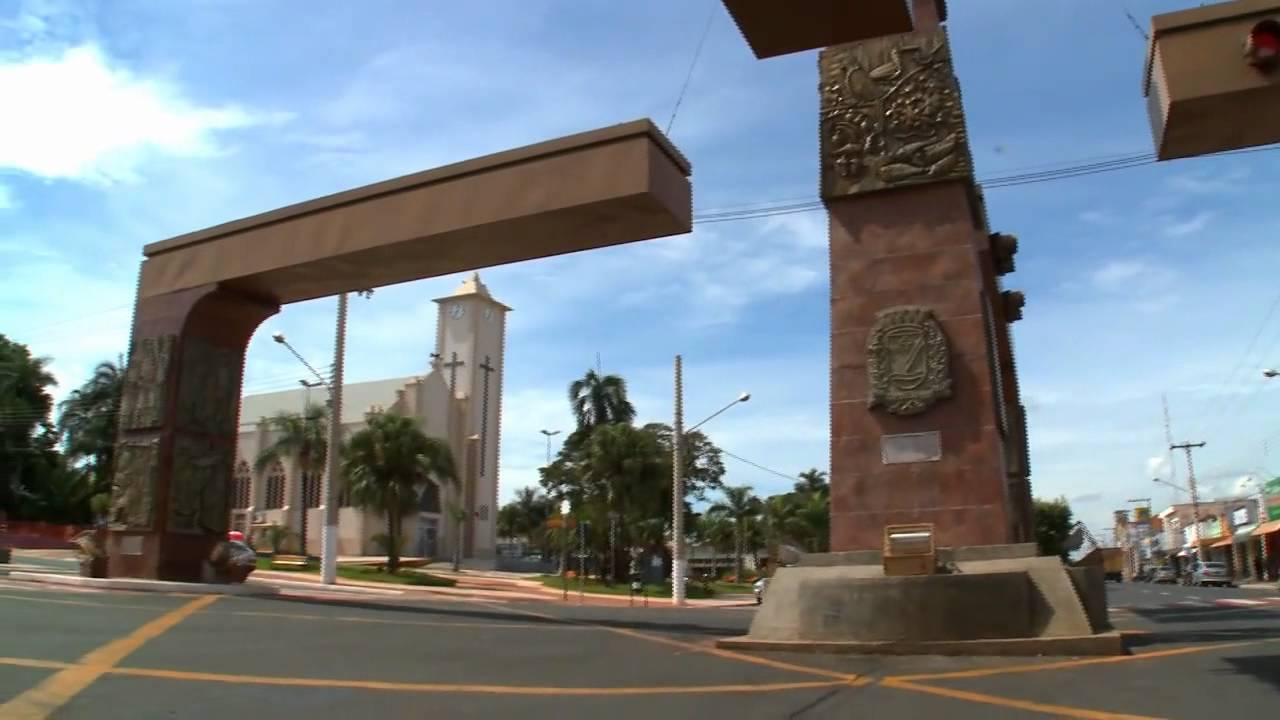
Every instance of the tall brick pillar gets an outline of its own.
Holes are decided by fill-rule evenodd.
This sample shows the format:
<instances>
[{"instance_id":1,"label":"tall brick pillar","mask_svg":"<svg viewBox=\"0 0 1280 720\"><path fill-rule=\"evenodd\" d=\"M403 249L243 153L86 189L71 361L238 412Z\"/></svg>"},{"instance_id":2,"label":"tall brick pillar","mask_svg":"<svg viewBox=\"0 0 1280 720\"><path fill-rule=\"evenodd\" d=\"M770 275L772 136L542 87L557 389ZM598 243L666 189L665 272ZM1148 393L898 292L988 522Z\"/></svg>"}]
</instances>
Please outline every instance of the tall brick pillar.
<instances>
[{"instance_id":1,"label":"tall brick pillar","mask_svg":"<svg viewBox=\"0 0 1280 720\"><path fill-rule=\"evenodd\" d=\"M1020 404L1008 324L1021 316L1022 295L1001 291L999 276L1012 270L1016 239L989 232L979 188L974 183L958 82L954 74L945 29L936 27L832 47L821 52L821 191L829 213L831 280L831 546L833 551L879 549L885 524L933 522L939 546L971 546L1023 542L1031 537L1024 415Z\"/></svg>"},{"instance_id":2,"label":"tall brick pillar","mask_svg":"<svg viewBox=\"0 0 1280 720\"><path fill-rule=\"evenodd\" d=\"M109 576L197 582L204 579L204 563L216 543L225 538L229 522L239 406L245 349L256 326L280 309L274 302L254 300L214 284L150 297L140 287L121 409L107 544Z\"/></svg>"}]
</instances>

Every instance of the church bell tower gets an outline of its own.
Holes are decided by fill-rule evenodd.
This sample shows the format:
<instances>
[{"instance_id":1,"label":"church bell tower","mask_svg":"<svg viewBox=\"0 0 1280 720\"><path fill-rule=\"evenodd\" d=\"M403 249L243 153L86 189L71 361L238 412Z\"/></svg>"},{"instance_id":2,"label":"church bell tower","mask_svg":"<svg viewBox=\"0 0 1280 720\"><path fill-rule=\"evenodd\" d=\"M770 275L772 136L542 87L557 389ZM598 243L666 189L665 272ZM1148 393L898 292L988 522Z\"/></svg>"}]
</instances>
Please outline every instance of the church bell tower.
<instances>
[{"instance_id":1,"label":"church bell tower","mask_svg":"<svg viewBox=\"0 0 1280 720\"><path fill-rule=\"evenodd\" d=\"M459 418L462 428L451 428L450 436L461 441L454 446L462 487L462 504L468 514L468 529L464 532L463 557L489 559L495 556L499 478L501 401L504 375L505 323L511 308L493 298L478 273L474 273L451 294L435 300L439 307L435 362L450 390L452 400L462 411L450 415Z\"/></svg>"}]
</instances>

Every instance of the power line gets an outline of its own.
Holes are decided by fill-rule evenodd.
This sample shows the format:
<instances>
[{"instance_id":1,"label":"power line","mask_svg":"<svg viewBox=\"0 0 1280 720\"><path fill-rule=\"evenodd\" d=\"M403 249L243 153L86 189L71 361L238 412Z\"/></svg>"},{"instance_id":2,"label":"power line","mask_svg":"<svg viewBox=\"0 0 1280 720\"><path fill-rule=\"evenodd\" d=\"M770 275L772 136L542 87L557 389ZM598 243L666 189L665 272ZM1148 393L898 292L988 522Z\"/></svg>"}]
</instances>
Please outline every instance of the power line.
<instances>
[{"instance_id":1,"label":"power line","mask_svg":"<svg viewBox=\"0 0 1280 720\"><path fill-rule=\"evenodd\" d=\"M722 449L720 451L722 454L756 468L790 481L794 481L798 479L798 475L789 475L764 466L734 454L726 450Z\"/></svg>"},{"instance_id":2,"label":"power line","mask_svg":"<svg viewBox=\"0 0 1280 720\"><path fill-rule=\"evenodd\" d=\"M688 70L665 130L665 134L669 136L671 129L686 93L707 37L718 7L718 2L711 0L711 9L704 27Z\"/></svg>"}]
</instances>

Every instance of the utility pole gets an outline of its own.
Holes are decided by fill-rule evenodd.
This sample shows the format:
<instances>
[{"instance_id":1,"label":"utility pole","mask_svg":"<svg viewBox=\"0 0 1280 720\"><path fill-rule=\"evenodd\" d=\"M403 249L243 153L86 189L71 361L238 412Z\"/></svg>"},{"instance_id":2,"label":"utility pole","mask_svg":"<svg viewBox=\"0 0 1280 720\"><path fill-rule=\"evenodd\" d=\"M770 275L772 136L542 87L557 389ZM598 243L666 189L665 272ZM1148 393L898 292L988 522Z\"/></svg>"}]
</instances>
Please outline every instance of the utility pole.
<instances>
[{"instance_id":1,"label":"utility pole","mask_svg":"<svg viewBox=\"0 0 1280 720\"><path fill-rule=\"evenodd\" d=\"M1188 471L1188 486L1190 493L1192 505L1194 536L1195 535L1194 560L1201 560L1202 539L1200 533L1200 524L1199 501L1191 449L1204 447L1206 443L1202 441L1198 443L1185 442L1178 444L1170 444L1170 451L1181 449L1185 451Z\"/></svg>"},{"instance_id":2,"label":"utility pole","mask_svg":"<svg viewBox=\"0 0 1280 720\"><path fill-rule=\"evenodd\" d=\"M336 580L340 483L338 481L342 436L342 398L348 294L344 292L339 295L335 337L335 355L330 386L330 421L325 473L322 477L321 493L324 499L325 508L322 535L321 578L323 584L335 584ZM372 296L373 290L361 290L356 293L366 299Z\"/></svg>"},{"instance_id":3,"label":"utility pole","mask_svg":"<svg viewBox=\"0 0 1280 720\"><path fill-rule=\"evenodd\" d=\"M672 534L672 601L675 606L685 605L685 590L684 579L685 569L684 546L684 492L682 452L683 418L682 389L682 356L676 355L675 363L674 418L672 440L673 459L672 463L673 483L672 495L673 511Z\"/></svg>"}]
</instances>

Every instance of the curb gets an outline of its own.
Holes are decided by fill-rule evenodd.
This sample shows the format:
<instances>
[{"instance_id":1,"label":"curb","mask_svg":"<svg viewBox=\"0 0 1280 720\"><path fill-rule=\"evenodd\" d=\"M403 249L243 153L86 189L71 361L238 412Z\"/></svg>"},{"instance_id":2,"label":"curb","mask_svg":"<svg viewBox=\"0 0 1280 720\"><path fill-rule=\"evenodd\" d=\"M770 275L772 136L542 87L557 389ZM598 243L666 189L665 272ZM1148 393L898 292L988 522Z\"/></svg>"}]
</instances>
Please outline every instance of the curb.
<instances>
[{"instance_id":1,"label":"curb","mask_svg":"<svg viewBox=\"0 0 1280 720\"><path fill-rule=\"evenodd\" d=\"M361 596L403 596L401 591L370 588L359 588L303 582L250 580L242 584L195 583L128 578L91 578L74 575L28 572L13 572L8 574L9 579L46 584L100 589L148 592L169 592L202 595L211 594L241 596L278 596L282 590L306 590L325 593Z\"/></svg>"},{"instance_id":2,"label":"curb","mask_svg":"<svg viewBox=\"0 0 1280 720\"><path fill-rule=\"evenodd\" d=\"M127 590L149 592L174 592L188 594L257 595L273 595L278 593L278 589L268 586L194 583L127 578L96 578L46 573L22 572L9 573L9 579L48 584L114 590Z\"/></svg>"},{"instance_id":3,"label":"curb","mask_svg":"<svg viewBox=\"0 0 1280 720\"><path fill-rule=\"evenodd\" d=\"M320 582L313 582L277 579L273 577L251 578L246 581L245 585L279 589L296 590L306 590L327 593L335 593L355 595L394 596L402 596L406 593L401 590L379 588L362 585L338 584L327 585Z\"/></svg>"},{"instance_id":4,"label":"curb","mask_svg":"<svg viewBox=\"0 0 1280 720\"><path fill-rule=\"evenodd\" d=\"M1086 636L1077 636L941 641L826 641L754 639L748 636L718 639L715 644L716 648L762 652L783 652L821 654L988 656L1118 656L1127 654L1121 633L1114 631Z\"/></svg>"}]
</instances>

